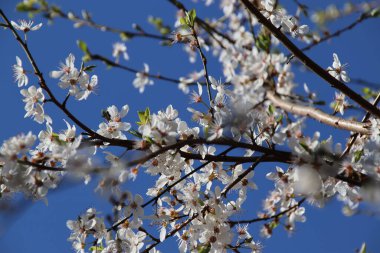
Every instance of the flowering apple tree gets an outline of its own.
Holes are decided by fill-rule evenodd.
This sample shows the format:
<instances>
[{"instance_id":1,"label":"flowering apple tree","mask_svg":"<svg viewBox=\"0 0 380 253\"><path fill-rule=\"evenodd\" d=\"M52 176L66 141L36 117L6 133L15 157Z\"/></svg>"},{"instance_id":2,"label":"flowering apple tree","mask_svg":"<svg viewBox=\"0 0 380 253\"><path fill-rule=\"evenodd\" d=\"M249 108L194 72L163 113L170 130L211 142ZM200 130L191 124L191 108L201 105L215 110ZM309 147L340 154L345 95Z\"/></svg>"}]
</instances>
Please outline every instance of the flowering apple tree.
<instances>
[{"instance_id":1,"label":"flowering apple tree","mask_svg":"<svg viewBox=\"0 0 380 253\"><path fill-rule=\"evenodd\" d=\"M56 67L40 65L28 42L38 39L38 33L44 33L45 24L35 24L30 20L13 21L11 15L0 10L2 31L2 36L13 36L25 54L16 56L12 67L25 107L25 117L37 122L42 127L39 133L28 132L6 139L0 147L0 198L8 199L18 192L33 200L46 200L50 190L59 187L63 177L77 177L86 185L90 180L99 180L95 190L112 199L111 221L106 225L103 215L96 211L96 205L68 221L69 239L75 252L159 252L159 246L169 240L178 240L178 252L262 252L259 236L269 238L281 227L290 233L294 231L297 223L306 221L306 203L321 207L334 198L341 200L343 213L348 216L356 214L362 202L380 203L380 110L377 106L380 96L369 88L364 89L365 95L353 90L343 55L329 55L330 66L321 66L308 56L305 52L354 28L367 20L379 17L378 3L346 4L344 9L331 8L309 14L309 7L296 1L297 9L293 14L278 0L209 0L197 4L220 5L222 15L216 19L198 16L195 9L187 9L186 4L176 0L166 0L177 8L175 23L167 25L163 18L149 17L157 32L149 33L136 23L133 30L124 30L97 23L87 11L80 13L69 12L45 0L25 0L17 5L18 11L27 12L32 17L40 15L50 20L63 19L73 23L76 29L85 26L120 35L122 41L113 44L113 52L108 56L95 53L85 41L77 41L83 57L71 53ZM159 111L144 110L138 112L139 122L134 123L129 120L129 105L117 106L111 104L103 110L98 125L91 126L82 121L80 113L74 113L70 104L86 102L101 84L105 82L94 63L104 63L114 70L119 69L133 74L135 78L127 89L137 89L142 94L159 80L175 84L184 94L184 104L192 103L187 109L193 117L187 119L167 101L167 107ZM154 74L147 63L137 69L130 67L126 42L139 37L156 40L168 47L183 47L190 61L203 70L176 78L169 75ZM326 107L318 97L318 91L311 85L304 84L302 93L296 90L296 69L302 65L335 91L335 99ZM253 171L271 167L266 177L272 188L263 200L260 212L244 220L239 215L258 189ZM317 120L326 131L347 133L347 143L336 143L333 138L322 139L319 132L307 135L308 125ZM333 32L323 34L321 27L332 20L359 13L357 21ZM142 172L154 178L153 185L147 185L144 196L123 188L130 181L138 181ZM65 116L66 129L54 128L55 116L46 114L45 107L57 107ZM217 77L210 72L209 56L217 59L224 76ZM260 235L252 233L251 224L261 226ZM354 108L363 118L348 117ZM56 94L54 86L61 87L61 94Z\"/></svg>"}]
</instances>

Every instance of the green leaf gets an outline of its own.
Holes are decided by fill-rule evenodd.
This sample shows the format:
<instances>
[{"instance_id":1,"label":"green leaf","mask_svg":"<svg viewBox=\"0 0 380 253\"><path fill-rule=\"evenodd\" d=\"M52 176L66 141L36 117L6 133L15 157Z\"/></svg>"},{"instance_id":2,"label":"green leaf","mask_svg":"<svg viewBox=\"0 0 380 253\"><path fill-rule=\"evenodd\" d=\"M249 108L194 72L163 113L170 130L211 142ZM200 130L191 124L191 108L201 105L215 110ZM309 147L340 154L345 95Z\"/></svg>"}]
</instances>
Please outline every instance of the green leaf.
<instances>
[{"instance_id":1,"label":"green leaf","mask_svg":"<svg viewBox=\"0 0 380 253\"><path fill-rule=\"evenodd\" d=\"M101 252L104 248L101 246L93 246L88 249L92 252L93 251L97 252Z\"/></svg>"},{"instance_id":2,"label":"green leaf","mask_svg":"<svg viewBox=\"0 0 380 253\"><path fill-rule=\"evenodd\" d=\"M380 7L379 7L375 9L374 9L370 12L370 16L375 17L380 17Z\"/></svg>"},{"instance_id":3,"label":"green leaf","mask_svg":"<svg viewBox=\"0 0 380 253\"><path fill-rule=\"evenodd\" d=\"M161 18L157 17L150 16L148 19L148 22L152 24L156 27L161 27L163 24L163 22Z\"/></svg>"},{"instance_id":4,"label":"green leaf","mask_svg":"<svg viewBox=\"0 0 380 253\"><path fill-rule=\"evenodd\" d=\"M22 2L16 5L16 10L22 12L27 12L32 10L32 5L31 5L27 3Z\"/></svg>"},{"instance_id":5,"label":"green leaf","mask_svg":"<svg viewBox=\"0 0 380 253\"><path fill-rule=\"evenodd\" d=\"M209 245L201 245L199 246L198 247L198 253L206 253L210 252L211 246Z\"/></svg>"},{"instance_id":6,"label":"green leaf","mask_svg":"<svg viewBox=\"0 0 380 253\"><path fill-rule=\"evenodd\" d=\"M359 251L359 253L366 253L367 252L366 249L366 243L363 243Z\"/></svg>"},{"instance_id":7,"label":"green leaf","mask_svg":"<svg viewBox=\"0 0 380 253\"><path fill-rule=\"evenodd\" d=\"M190 24L188 25L194 26L194 24L196 17L196 13L195 9L193 9L188 12L188 16Z\"/></svg>"},{"instance_id":8,"label":"green leaf","mask_svg":"<svg viewBox=\"0 0 380 253\"><path fill-rule=\"evenodd\" d=\"M83 71L88 72L94 71L92 70L97 66L93 65L89 65L91 66L87 66L83 68Z\"/></svg>"},{"instance_id":9,"label":"green leaf","mask_svg":"<svg viewBox=\"0 0 380 253\"><path fill-rule=\"evenodd\" d=\"M166 35L170 33L171 29L170 28L165 26L166 27L161 27L159 30L159 31L162 35Z\"/></svg>"},{"instance_id":10,"label":"green leaf","mask_svg":"<svg viewBox=\"0 0 380 253\"><path fill-rule=\"evenodd\" d=\"M179 20L181 25L187 26L187 23L185 18L181 17L180 20Z\"/></svg>"},{"instance_id":11,"label":"green leaf","mask_svg":"<svg viewBox=\"0 0 380 253\"><path fill-rule=\"evenodd\" d=\"M263 33L260 33L256 39L255 43L256 47L264 51L268 51L270 46L271 40L271 38L269 34L266 34L262 32Z\"/></svg>"},{"instance_id":12,"label":"green leaf","mask_svg":"<svg viewBox=\"0 0 380 253\"><path fill-rule=\"evenodd\" d=\"M306 143L302 142L299 143L302 148L304 148L304 150L308 152L310 155L312 153L310 149Z\"/></svg>"},{"instance_id":13,"label":"green leaf","mask_svg":"<svg viewBox=\"0 0 380 253\"><path fill-rule=\"evenodd\" d=\"M283 118L283 114L280 114L276 120L277 124L278 123L282 122Z\"/></svg>"},{"instance_id":14,"label":"green leaf","mask_svg":"<svg viewBox=\"0 0 380 253\"><path fill-rule=\"evenodd\" d=\"M83 51L85 55L88 55L89 54L89 50L87 45L84 41L78 40L77 43L78 47Z\"/></svg>"},{"instance_id":15,"label":"green leaf","mask_svg":"<svg viewBox=\"0 0 380 253\"><path fill-rule=\"evenodd\" d=\"M132 38L133 36L130 34L124 33L126 32L121 32L119 35L122 41L126 41Z\"/></svg>"},{"instance_id":16,"label":"green leaf","mask_svg":"<svg viewBox=\"0 0 380 253\"><path fill-rule=\"evenodd\" d=\"M280 223L274 221L269 224L270 229L272 229L272 230L276 228L279 224Z\"/></svg>"},{"instance_id":17,"label":"green leaf","mask_svg":"<svg viewBox=\"0 0 380 253\"><path fill-rule=\"evenodd\" d=\"M138 116L140 120L140 121L136 123L139 125L144 125L150 122L150 109L148 107L144 110L146 111L138 111Z\"/></svg>"},{"instance_id":18,"label":"green leaf","mask_svg":"<svg viewBox=\"0 0 380 253\"><path fill-rule=\"evenodd\" d=\"M364 153L364 151L362 150L358 150L354 152L354 162L358 162L361 158Z\"/></svg>"},{"instance_id":19,"label":"green leaf","mask_svg":"<svg viewBox=\"0 0 380 253\"><path fill-rule=\"evenodd\" d=\"M129 133L135 136L135 137L142 138L142 134L133 129L132 129L128 131Z\"/></svg>"},{"instance_id":20,"label":"green leaf","mask_svg":"<svg viewBox=\"0 0 380 253\"><path fill-rule=\"evenodd\" d=\"M275 109L273 105L271 103L268 108L268 111L270 115L273 115L275 111Z\"/></svg>"}]
</instances>

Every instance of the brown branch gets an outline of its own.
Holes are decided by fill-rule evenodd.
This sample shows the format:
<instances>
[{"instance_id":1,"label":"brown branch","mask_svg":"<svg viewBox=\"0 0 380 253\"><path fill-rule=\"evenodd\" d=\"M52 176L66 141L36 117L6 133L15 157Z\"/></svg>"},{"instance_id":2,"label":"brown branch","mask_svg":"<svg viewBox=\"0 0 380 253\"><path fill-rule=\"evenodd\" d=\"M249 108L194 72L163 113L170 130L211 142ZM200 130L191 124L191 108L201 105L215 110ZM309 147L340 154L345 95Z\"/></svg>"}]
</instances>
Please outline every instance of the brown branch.
<instances>
[{"instance_id":1,"label":"brown branch","mask_svg":"<svg viewBox=\"0 0 380 253\"><path fill-rule=\"evenodd\" d=\"M162 147L158 150L143 157L132 161L128 163L128 166L131 166L144 163L160 154L161 154L169 150L174 150L179 149L187 145L192 146L192 145L201 144L223 145L232 147L237 148L241 148L253 150L264 154L276 156L279 160L286 161L291 161L292 157L290 152L283 151L270 149L256 144L252 144L233 141L235 140L225 139L208 140L200 138L198 139L180 140L174 144Z\"/></svg>"},{"instance_id":2,"label":"brown branch","mask_svg":"<svg viewBox=\"0 0 380 253\"><path fill-rule=\"evenodd\" d=\"M146 202L142 205L140 206L144 208L150 204L156 201L164 194L169 191L176 185L184 180L196 172L208 165L212 161L207 161L196 168L182 177L172 184L168 186L163 190L155 197ZM109 228L108 231L115 229L120 225L122 224L132 216L132 214L127 217L124 218L112 225L113 226ZM226 154L234 148L229 148L219 154L220 155L224 155Z\"/></svg>"},{"instance_id":3,"label":"brown branch","mask_svg":"<svg viewBox=\"0 0 380 253\"><path fill-rule=\"evenodd\" d=\"M322 123L341 129L347 130L358 133L367 135L371 133L369 129L370 124L362 123L350 120L346 120L335 116L330 115L318 109L311 107L309 107L292 103L279 97L272 91L267 91L267 98L276 106L288 112L295 114L312 118L317 120Z\"/></svg>"},{"instance_id":4,"label":"brown branch","mask_svg":"<svg viewBox=\"0 0 380 253\"><path fill-rule=\"evenodd\" d=\"M135 37L144 37L158 40L172 42L173 40L172 38L161 35L156 34L148 33L144 31L136 32L126 30L115 28L105 25L99 24L92 20L91 18L87 20L76 15L75 15L71 18L69 18L68 14L61 10L56 8L55 9L49 8L45 8L37 9L37 8L33 10L42 10L42 13L46 15L50 18L57 16L61 18L75 22L80 22L81 25L84 25L101 31L104 32L104 31L118 34L122 34L130 38ZM54 13L56 15L50 15L50 13Z\"/></svg>"},{"instance_id":5,"label":"brown branch","mask_svg":"<svg viewBox=\"0 0 380 253\"><path fill-rule=\"evenodd\" d=\"M188 219L175 229L174 230L170 232L166 235L164 240L165 240L171 237L177 233L179 231L186 226L192 221L199 216L198 212L197 214L195 214L190 218ZM161 243L160 241L159 241L152 244L143 251L141 252L143 253L147 253L153 248L157 245Z\"/></svg>"},{"instance_id":6,"label":"brown branch","mask_svg":"<svg viewBox=\"0 0 380 253\"><path fill-rule=\"evenodd\" d=\"M242 180L243 180L245 176L247 176L250 172L254 170L265 157L265 155L264 155L260 157L250 166L250 167L243 172L230 184L225 188L223 190L221 193L221 197L222 195L225 199L227 196L227 194L230 189L231 189Z\"/></svg>"},{"instance_id":7,"label":"brown branch","mask_svg":"<svg viewBox=\"0 0 380 253\"><path fill-rule=\"evenodd\" d=\"M273 156L264 156L266 157L258 156L249 157L239 156L227 156L207 155L203 157L199 154L194 154L181 151L179 151L179 153L182 157L186 159L201 160L216 162L224 162L245 163L255 162L259 159L262 158L260 162L276 162L287 163L291 163L291 161L289 160L285 160L281 157Z\"/></svg>"},{"instance_id":8,"label":"brown branch","mask_svg":"<svg viewBox=\"0 0 380 253\"><path fill-rule=\"evenodd\" d=\"M323 79L327 82L333 87L339 90L361 106L361 107L370 112L375 116L380 117L380 110L362 97L343 83L338 80L331 75L324 69L301 51L295 44L290 41L286 35L282 33L280 29L276 27L267 19L261 13L249 0L240 0L253 15L255 15L259 22L269 30L284 46L288 48L291 53L296 57L306 66Z\"/></svg>"},{"instance_id":9,"label":"brown branch","mask_svg":"<svg viewBox=\"0 0 380 253\"><path fill-rule=\"evenodd\" d=\"M28 161L29 160L17 160L17 163L24 165L35 167L38 171L53 171L57 172L66 171L68 170L65 168L53 167Z\"/></svg>"},{"instance_id":10,"label":"brown branch","mask_svg":"<svg viewBox=\"0 0 380 253\"><path fill-rule=\"evenodd\" d=\"M110 66L125 70L132 73L136 73L141 72L141 71L115 62L105 57L98 54L92 54L90 53L89 55L91 59L91 60L100 61ZM151 78L167 81L173 83L179 84L180 82L180 80L164 76L163 76L159 74L155 75L153 74L145 73L145 75ZM190 83L187 85L194 85L197 83Z\"/></svg>"},{"instance_id":11,"label":"brown branch","mask_svg":"<svg viewBox=\"0 0 380 253\"><path fill-rule=\"evenodd\" d=\"M207 65L207 59L204 54L198 39L198 37L194 27L191 27L192 30L192 34L195 40L196 46L198 50L203 65L204 73L204 77L206 82L207 88L208 97L210 105L210 106L212 109L213 101L211 93L211 83L209 79L209 77Z\"/></svg>"},{"instance_id":12,"label":"brown branch","mask_svg":"<svg viewBox=\"0 0 380 253\"><path fill-rule=\"evenodd\" d=\"M307 198L302 198L298 203L292 206L285 210L274 215L268 217L258 218L248 220L230 221L229 222L230 226L232 227L238 224L249 224L261 221L266 221L268 220L280 218L283 215L301 206L302 204L306 199Z\"/></svg>"},{"instance_id":13,"label":"brown branch","mask_svg":"<svg viewBox=\"0 0 380 253\"><path fill-rule=\"evenodd\" d=\"M336 31L335 32L323 37L300 50L305 51L309 50L319 44L332 38L340 36L343 33L352 29L359 24L368 19L373 18L373 16L369 13L363 13L359 18L352 23Z\"/></svg>"}]
</instances>

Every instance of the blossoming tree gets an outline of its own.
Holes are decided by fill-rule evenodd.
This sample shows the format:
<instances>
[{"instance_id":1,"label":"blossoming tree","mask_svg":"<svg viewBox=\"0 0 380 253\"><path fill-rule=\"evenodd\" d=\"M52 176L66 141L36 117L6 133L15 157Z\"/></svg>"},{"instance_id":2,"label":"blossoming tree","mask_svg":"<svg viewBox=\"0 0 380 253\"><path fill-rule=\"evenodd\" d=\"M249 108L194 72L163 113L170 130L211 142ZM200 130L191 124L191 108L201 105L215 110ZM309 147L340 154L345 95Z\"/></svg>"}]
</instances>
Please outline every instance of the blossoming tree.
<instances>
[{"instance_id":1,"label":"blossoming tree","mask_svg":"<svg viewBox=\"0 0 380 253\"><path fill-rule=\"evenodd\" d=\"M297 222L306 222L305 207L307 203L323 208L325 204L335 198L342 202L343 213L348 216L356 214L362 203L380 203L380 111L377 106L380 96L367 86L362 92L354 89L343 56L329 55L330 66L321 66L307 55L306 51L335 38L368 20L379 17L378 2L345 5L343 9L332 7L325 11L313 11L297 0L295 12L289 11L281 0L238 0L204 1L205 6L220 6L221 12L218 17L201 16L180 1L166 0L177 9L175 23L166 26L166 19L149 16L149 21L155 28L155 32L148 32L136 23L130 31L97 23L86 10L76 14L45 0L25 0L17 5L17 9L34 17L41 15L50 20L63 19L73 23L75 28L88 27L119 35L122 41L112 43L113 49L109 56L96 53L84 39L76 41L83 57L71 53L56 67L40 65L30 41L38 40L38 33L43 33L46 26L27 20L13 21L11 15L0 9L2 36L12 36L24 53L17 56L12 68L25 106L25 116L40 124L40 132L19 134L4 141L0 149L0 198L6 201L20 193L33 200L47 200L50 189L59 188L62 180L73 176L85 184L93 180L97 181L96 191L109 198L113 206L106 222L103 214L96 211L96 204L66 222L74 252L159 252L161 244L178 239L178 252L262 252L259 236L269 238L281 227L290 233L294 232ZM101 83L106 83L96 63L104 63L113 71L122 70L133 74L134 80L125 90L137 88L142 97L158 81L175 84L185 94L182 99L187 108L185 112L175 109L169 98L165 98L166 108L158 111L145 110L137 111L139 122L130 121L129 105L116 106L114 101L101 112L98 125L89 125L81 119L81 114L73 108L93 97ZM138 38L158 40L165 48L183 47L190 61L202 70L178 77L153 73L148 63L139 68L130 67L132 59L127 52L127 42ZM255 197L253 193L259 191L254 171L264 167L272 169L265 175L272 187L263 200L261 210L245 218L241 215ZM294 69L305 68L335 93L335 99L325 104L326 99L313 85L297 87L296 78L303 73ZM327 22L358 13L359 17L353 22L333 32L323 32ZM322 131L334 135L339 131L347 135L345 143L336 143L332 137L323 140L319 132L310 133L309 126L317 121ZM146 183L144 195L124 187L146 175L154 179L152 185ZM63 113L66 128L62 130L54 126L60 118L45 112L45 107L54 107ZM210 71L210 63L219 65L222 75L218 77ZM251 225L261 226L260 235L252 232Z\"/></svg>"}]
</instances>

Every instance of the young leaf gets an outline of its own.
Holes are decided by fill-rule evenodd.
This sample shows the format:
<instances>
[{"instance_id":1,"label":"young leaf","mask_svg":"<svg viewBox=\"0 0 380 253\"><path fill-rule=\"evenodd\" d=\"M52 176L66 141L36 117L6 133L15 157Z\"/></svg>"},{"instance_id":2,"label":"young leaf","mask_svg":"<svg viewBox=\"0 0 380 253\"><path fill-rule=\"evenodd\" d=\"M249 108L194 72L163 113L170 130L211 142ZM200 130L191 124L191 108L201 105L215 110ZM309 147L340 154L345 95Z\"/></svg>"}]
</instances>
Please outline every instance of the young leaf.
<instances>
[{"instance_id":1,"label":"young leaf","mask_svg":"<svg viewBox=\"0 0 380 253\"><path fill-rule=\"evenodd\" d=\"M84 54L88 55L89 53L88 47L86 43L84 41L78 40L77 43L78 47L84 52Z\"/></svg>"}]
</instances>

